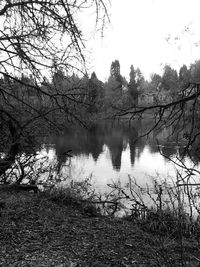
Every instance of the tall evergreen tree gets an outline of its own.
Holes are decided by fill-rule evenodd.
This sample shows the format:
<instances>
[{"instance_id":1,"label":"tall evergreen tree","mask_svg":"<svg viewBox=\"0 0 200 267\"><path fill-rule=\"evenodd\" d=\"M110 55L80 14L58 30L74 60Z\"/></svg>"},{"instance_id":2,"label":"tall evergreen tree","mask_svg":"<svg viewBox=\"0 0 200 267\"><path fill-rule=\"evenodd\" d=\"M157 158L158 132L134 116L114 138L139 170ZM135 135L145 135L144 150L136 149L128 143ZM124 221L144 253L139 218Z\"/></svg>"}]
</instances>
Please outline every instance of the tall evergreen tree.
<instances>
[{"instance_id":1,"label":"tall evergreen tree","mask_svg":"<svg viewBox=\"0 0 200 267\"><path fill-rule=\"evenodd\" d=\"M151 75L151 79L149 85L150 90L155 92L156 91L160 88L160 86L162 83L162 77L158 74L154 73Z\"/></svg>"},{"instance_id":2,"label":"tall evergreen tree","mask_svg":"<svg viewBox=\"0 0 200 267\"><path fill-rule=\"evenodd\" d=\"M122 89L123 79L123 78L120 72L120 65L119 60L116 60L112 62L110 70L110 77L114 79L115 81L119 83L119 86L118 87Z\"/></svg>"},{"instance_id":3,"label":"tall evergreen tree","mask_svg":"<svg viewBox=\"0 0 200 267\"><path fill-rule=\"evenodd\" d=\"M179 84L180 88L184 88L185 87L189 84L191 75L190 72L190 70L186 67L188 66L184 65L180 68L179 73Z\"/></svg>"},{"instance_id":4,"label":"tall evergreen tree","mask_svg":"<svg viewBox=\"0 0 200 267\"><path fill-rule=\"evenodd\" d=\"M195 63L191 65L190 69L191 77L191 82L195 82L199 83L200 81L200 60L196 60L198 61L195 61Z\"/></svg>"},{"instance_id":5,"label":"tall evergreen tree","mask_svg":"<svg viewBox=\"0 0 200 267\"><path fill-rule=\"evenodd\" d=\"M100 107L98 107L102 104L103 96L103 83L99 80L98 79L95 72L94 71L91 75L91 77L88 82L88 95L89 107L88 111L91 112L97 112Z\"/></svg>"},{"instance_id":6,"label":"tall evergreen tree","mask_svg":"<svg viewBox=\"0 0 200 267\"><path fill-rule=\"evenodd\" d=\"M138 93L142 91L144 86L145 80L143 75L140 69L138 67L135 71L136 76L135 81L136 79Z\"/></svg>"},{"instance_id":7,"label":"tall evergreen tree","mask_svg":"<svg viewBox=\"0 0 200 267\"><path fill-rule=\"evenodd\" d=\"M171 68L171 66L167 65L164 68L164 72L162 78L162 84L163 88L167 91L170 91L173 95L177 91L179 87L178 84L178 76L177 71Z\"/></svg>"},{"instance_id":8,"label":"tall evergreen tree","mask_svg":"<svg viewBox=\"0 0 200 267\"><path fill-rule=\"evenodd\" d=\"M116 78L117 79L120 74L120 65L119 60L116 60L112 62L110 72L110 76Z\"/></svg>"},{"instance_id":9,"label":"tall evergreen tree","mask_svg":"<svg viewBox=\"0 0 200 267\"><path fill-rule=\"evenodd\" d=\"M136 71L134 69L133 65L131 65L130 70L130 78L128 86L129 90L129 93L133 102L135 103L133 104L137 104L138 94L137 86L136 77Z\"/></svg>"}]
</instances>

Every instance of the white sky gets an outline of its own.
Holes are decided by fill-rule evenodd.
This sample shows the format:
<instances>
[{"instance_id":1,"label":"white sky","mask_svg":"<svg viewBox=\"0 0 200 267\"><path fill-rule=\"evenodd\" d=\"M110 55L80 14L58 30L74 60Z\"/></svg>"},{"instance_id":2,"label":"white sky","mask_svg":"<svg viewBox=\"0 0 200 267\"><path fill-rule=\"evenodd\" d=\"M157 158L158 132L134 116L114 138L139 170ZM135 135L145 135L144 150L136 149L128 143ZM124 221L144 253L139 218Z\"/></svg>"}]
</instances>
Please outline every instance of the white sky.
<instances>
[{"instance_id":1,"label":"white sky","mask_svg":"<svg viewBox=\"0 0 200 267\"><path fill-rule=\"evenodd\" d=\"M91 71L95 71L98 77L104 81L109 75L111 62L117 58L120 62L122 75L128 77L131 64L141 69L147 79L152 72L162 73L162 64L167 63L178 70L184 63L188 65L195 60L200 58L200 45L195 47L195 43L200 41L200 0L111 0L112 6L110 10L111 16L111 24L104 33L104 37L102 41L98 34L90 39L87 47L90 47L90 61ZM170 34L171 37L168 43L166 39ZM84 27L91 26L89 21ZM189 26L189 31L185 30Z\"/></svg>"}]
</instances>

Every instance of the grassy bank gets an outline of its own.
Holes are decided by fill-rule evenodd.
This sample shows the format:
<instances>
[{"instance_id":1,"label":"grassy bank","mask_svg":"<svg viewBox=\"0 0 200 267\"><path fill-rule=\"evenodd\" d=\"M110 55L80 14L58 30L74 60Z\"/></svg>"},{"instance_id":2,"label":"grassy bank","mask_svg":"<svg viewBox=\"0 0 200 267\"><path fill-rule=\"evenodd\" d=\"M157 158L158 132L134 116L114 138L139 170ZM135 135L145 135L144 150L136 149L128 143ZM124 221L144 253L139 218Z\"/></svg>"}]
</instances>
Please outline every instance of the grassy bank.
<instances>
[{"instance_id":1,"label":"grassy bank","mask_svg":"<svg viewBox=\"0 0 200 267\"><path fill-rule=\"evenodd\" d=\"M125 220L108 217L95 216L91 217L85 210L72 203L63 205L59 201L53 202L47 195L19 192L0 192L0 254L0 266L70 266L132 266L199 266L198 260L200 253L198 242L191 239L186 239L183 241L184 257L184 265L181 265L180 254L180 245L178 240L153 235L153 234L144 232L131 222Z\"/></svg>"}]
</instances>

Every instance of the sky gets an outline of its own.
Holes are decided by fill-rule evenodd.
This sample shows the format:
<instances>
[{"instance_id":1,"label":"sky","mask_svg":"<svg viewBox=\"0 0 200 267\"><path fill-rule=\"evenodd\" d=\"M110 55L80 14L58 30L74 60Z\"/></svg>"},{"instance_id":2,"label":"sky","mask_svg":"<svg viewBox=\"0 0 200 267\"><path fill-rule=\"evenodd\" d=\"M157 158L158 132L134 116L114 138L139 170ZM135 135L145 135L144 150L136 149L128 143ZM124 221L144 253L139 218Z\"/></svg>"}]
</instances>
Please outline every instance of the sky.
<instances>
[{"instance_id":1,"label":"sky","mask_svg":"<svg viewBox=\"0 0 200 267\"><path fill-rule=\"evenodd\" d=\"M165 64L169 64L174 68L178 70L183 64L189 65L196 60L200 58L200 33L200 0L111 0L111 7L108 7L110 15L111 23L104 32L104 36L102 39L99 34L90 33L87 44L89 59L90 72L95 71L98 78L104 81L109 77L111 63L117 58L120 63L122 76L128 78L131 64L136 68L139 67L147 80L153 72L161 74ZM90 22L85 20L85 27L91 27Z\"/></svg>"}]
</instances>

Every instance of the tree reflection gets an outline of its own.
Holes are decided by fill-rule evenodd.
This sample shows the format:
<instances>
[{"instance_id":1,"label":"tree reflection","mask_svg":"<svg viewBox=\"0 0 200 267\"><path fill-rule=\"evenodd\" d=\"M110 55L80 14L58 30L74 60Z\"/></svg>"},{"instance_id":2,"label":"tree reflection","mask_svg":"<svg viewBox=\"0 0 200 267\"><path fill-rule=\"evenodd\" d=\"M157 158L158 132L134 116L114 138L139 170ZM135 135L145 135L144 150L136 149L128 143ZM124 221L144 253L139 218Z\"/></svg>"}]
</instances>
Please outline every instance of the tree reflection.
<instances>
[{"instance_id":1,"label":"tree reflection","mask_svg":"<svg viewBox=\"0 0 200 267\"><path fill-rule=\"evenodd\" d=\"M98 124L94 125L90 131L77 127L71 129L67 129L61 137L56 136L54 140L50 141L55 145L55 149L58 163L57 168L59 172L64 164L66 164L68 158L66 153L68 150L72 150L71 154L75 156L84 155L88 157L91 156L96 163L103 152L104 145L108 148L113 169L120 171L121 168L122 152L127 150L127 146L129 143L130 153L130 158L131 166L133 167L137 158L139 159L146 145L149 147L150 153L161 153L166 158L170 158L181 153L180 147L184 144L177 144L174 135L169 139L166 138L172 130L170 129L166 129L158 131L154 131L148 135L148 138L141 138L142 133L145 133L146 121L145 125L135 124L129 127L128 123L120 123L122 124L110 123ZM197 154L194 150L192 156L195 161L199 161Z\"/></svg>"},{"instance_id":2,"label":"tree reflection","mask_svg":"<svg viewBox=\"0 0 200 267\"><path fill-rule=\"evenodd\" d=\"M105 143L108 147L110 151L111 159L113 167L115 170L119 171L121 167L121 159L123 148L123 130L118 127L119 128L114 128L109 132L106 135L105 139Z\"/></svg>"},{"instance_id":3,"label":"tree reflection","mask_svg":"<svg viewBox=\"0 0 200 267\"><path fill-rule=\"evenodd\" d=\"M178 150L176 146L172 147L173 146L166 146L168 145L161 147L161 153L165 158L169 159L178 154Z\"/></svg>"},{"instance_id":4,"label":"tree reflection","mask_svg":"<svg viewBox=\"0 0 200 267\"><path fill-rule=\"evenodd\" d=\"M129 131L129 139L130 155L131 165L134 166L136 155L136 145L138 141L138 130L137 132L135 128L131 128ZM138 157L138 154L137 155Z\"/></svg>"},{"instance_id":5,"label":"tree reflection","mask_svg":"<svg viewBox=\"0 0 200 267\"><path fill-rule=\"evenodd\" d=\"M67 158L66 153L66 151L72 150L72 155L78 155L83 154L88 156L91 154L94 160L97 161L99 156L102 152L103 151L104 139L104 134L101 129L97 126L90 131L84 130L79 128L71 129L67 129L63 135L59 137L56 137L54 141L56 145L55 146L56 153L60 166L62 166L62 164L66 162Z\"/></svg>"},{"instance_id":6,"label":"tree reflection","mask_svg":"<svg viewBox=\"0 0 200 267\"><path fill-rule=\"evenodd\" d=\"M104 134L101 128L102 127L96 126L88 134L88 138L87 142L88 152L92 154L94 160L97 161L99 156L102 152L103 151L104 139Z\"/></svg>"}]
</instances>

